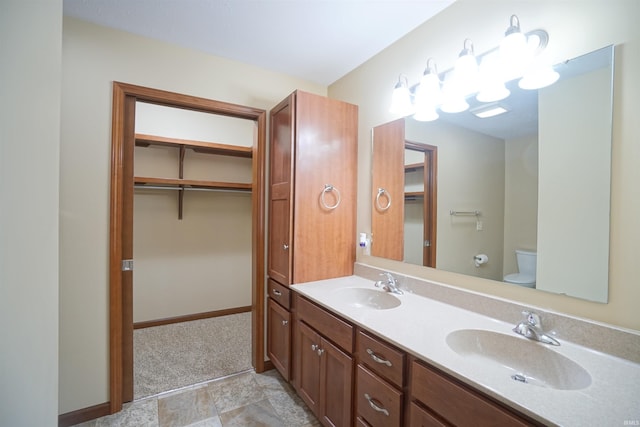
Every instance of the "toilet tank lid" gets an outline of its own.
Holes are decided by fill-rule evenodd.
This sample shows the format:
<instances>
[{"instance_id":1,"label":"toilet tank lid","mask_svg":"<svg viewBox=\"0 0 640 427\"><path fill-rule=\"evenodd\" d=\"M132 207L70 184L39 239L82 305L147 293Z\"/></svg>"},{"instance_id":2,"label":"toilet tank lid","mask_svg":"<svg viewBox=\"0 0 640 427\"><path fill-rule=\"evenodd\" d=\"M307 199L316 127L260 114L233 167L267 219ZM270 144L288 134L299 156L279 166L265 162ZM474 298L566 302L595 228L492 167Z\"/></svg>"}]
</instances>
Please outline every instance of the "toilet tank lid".
<instances>
[{"instance_id":1,"label":"toilet tank lid","mask_svg":"<svg viewBox=\"0 0 640 427\"><path fill-rule=\"evenodd\" d=\"M506 282L521 284L535 283L536 279L534 276L526 274L518 273L513 273L505 276L503 280Z\"/></svg>"},{"instance_id":2,"label":"toilet tank lid","mask_svg":"<svg viewBox=\"0 0 640 427\"><path fill-rule=\"evenodd\" d=\"M515 252L518 253L525 255L537 255L537 252L533 251L529 251L525 250L516 249Z\"/></svg>"}]
</instances>

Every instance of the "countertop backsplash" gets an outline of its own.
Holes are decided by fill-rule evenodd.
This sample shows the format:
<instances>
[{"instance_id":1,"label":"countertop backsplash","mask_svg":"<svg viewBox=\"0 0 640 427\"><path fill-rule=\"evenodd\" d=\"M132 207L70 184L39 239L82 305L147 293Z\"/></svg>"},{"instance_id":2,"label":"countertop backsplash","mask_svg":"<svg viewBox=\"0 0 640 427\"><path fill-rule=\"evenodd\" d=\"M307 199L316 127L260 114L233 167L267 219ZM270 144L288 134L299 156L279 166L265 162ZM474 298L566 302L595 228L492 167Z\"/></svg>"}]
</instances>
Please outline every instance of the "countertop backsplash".
<instances>
[{"instance_id":1,"label":"countertop backsplash","mask_svg":"<svg viewBox=\"0 0 640 427\"><path fill-rule=\"evenodd\" d=\"M529 305L524 305L520 303L424 279L406 275L360 263L355 263L354 274L361 277L372 280L372 283L380 279L379 275L385 271L390 271L398 280L400 288L406 291L506 322L516 324L523 319L522 311L530 310L539 314L542 320L542 326L545 331L551 333L559 340L563 340L636 363L640 363L640 332L579 318Z\"/></svg>"}]
</instances>

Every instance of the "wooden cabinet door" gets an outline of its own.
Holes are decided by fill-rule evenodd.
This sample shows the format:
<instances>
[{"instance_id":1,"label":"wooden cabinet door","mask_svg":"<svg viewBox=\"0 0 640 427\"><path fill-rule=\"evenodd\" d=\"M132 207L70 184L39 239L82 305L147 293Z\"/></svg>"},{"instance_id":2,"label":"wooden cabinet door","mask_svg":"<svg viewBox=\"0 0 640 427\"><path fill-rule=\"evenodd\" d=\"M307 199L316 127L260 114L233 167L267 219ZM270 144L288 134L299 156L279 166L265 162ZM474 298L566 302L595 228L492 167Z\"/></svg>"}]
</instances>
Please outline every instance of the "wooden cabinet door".
<instances>
[{"instance_id":1,"label":"wooden cabinet door","mask_svg":"<svg viewBox=\"0 0 640 427\"><path fill-rule=\"evenodd\" d=\"M314 330L302 322L297 322L295 343L296 347L295 352L295 364L296 368L295 381L294 385L298 393L312 411L317 416L320 406L320 382L321 378L320 367L320 358L317 351L320 347L320 337Z\"/></svg>"},{"instance_id":2,"label":"wooden cabinet door","mask_svg":"<svg viewBox=\"0 0 640 427\"><path fill-rule=\"evenodd\" d=\"M372 173L372 193L371 197L372 205L372 238L371 255L379 257L402 261L404 257L403 231L404 227L404 161L405 127L404 118L373 128ZM379 189L383 189L385 193L378 196Z\"/></svg>"},{"instance_id":3,"label":"wooden cabinet door","mask_svg":"<svg viewBox=\"0 0 640 427\"><path fill-rule=\"evenodd\" d=\"M290 312L285 309L269 297L268 304L268 311L267 315L268 327L267 347L268 355L275 367L281 374L285 380L289 380L290 376L290 358L291 326L290 324L291 316Z\"/></svg>"},{"instance_id":4,"label":"wooden cabinet door","mask_svg":"<svg viewBox=\"0 0 640 427\"><path fill-rule=\"evenodd\" d=\"M321 407L320 418L325 425L340 427L347 427L352 425L352 394L353 360L349 355L345 353L325 339L321 339L321 365L320 369L321 375L320 388L321 402Z\"/></svg>"},{"instance_id":5,"label":"wooden cabinet door","mask_svg":"<svg viewBox=\"0 0 640 427\"><path fill-rule=\"evenodd\" d=\"M293 188L292 183L292 169L294 138L294 95L291 95L271 110L270 135L269 223L268 230L268 275L283 285L288 286L291 282L291 259L293 251L291 236L291 219L293 215L291 201Z\"/></svg>"},{"instance_id":6,"label":"wooden cabinet door","mask_svg":"<svg viewBox=\"0 0 640 427\"><path fill-rule=\"evenodd\" d=\"M295 154L295 183L293 240L295 249L292 270L292 283L300 283L349 275L353 274L356 246L356 217L355 213L357 194L357 106L337 100L303 92L297 90L295 120L296 137ZM324 190L327 185L333 186L334 190Z\"/></svg>"}]
</instances>

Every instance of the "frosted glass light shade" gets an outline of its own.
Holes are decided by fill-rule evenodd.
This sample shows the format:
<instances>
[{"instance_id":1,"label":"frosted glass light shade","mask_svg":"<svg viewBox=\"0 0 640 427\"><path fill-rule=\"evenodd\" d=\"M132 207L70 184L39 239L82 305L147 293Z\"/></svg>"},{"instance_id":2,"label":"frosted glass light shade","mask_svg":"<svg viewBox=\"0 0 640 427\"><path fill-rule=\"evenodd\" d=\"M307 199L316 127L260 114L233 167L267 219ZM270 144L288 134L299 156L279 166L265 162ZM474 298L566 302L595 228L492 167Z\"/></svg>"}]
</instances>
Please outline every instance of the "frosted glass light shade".
<instances>
[{"instance_id":1,"label":"frosted glass light shade","mask_svg":"<svg viewBox=\"0 0 640 427\"><path fill-rule=\"evenodd\" d=\"M479 91L475 98L480 102L492 102L504 99L510 95L510 91L505 87L503 75L503 71L501 68L497 57L494 55L483 58L480 68L480 75L479 79L480 83L479 87Z\"/></svg>"},{"instance_id":2,"label":"frosted glass light shade","mask_svg":"<svg viewBox=\"0 0 640 427\"><path fill-rule=\"evenodd\" d=\"M407 116L412 114L414 110L413 106L411 102L411 95L409 89L404 85L400 85L395 88L393 92L392 97L391 105L389 111L391 114L403 116Z\"/></svg>"},{"instance_id":3,"label":"frosted glass light shade","mask_svg":"<svg viewBox=\"0 0 640 427\"><path fill-rule=\"evenodd\" d=\"M439 118L439 116L434 106L424 105L422 106L417 106L416 111L413 118L418 121L433 121Z\"/></svg>"},{"instance_id":4,"label":"frosted glass light shade","mask_svg":"<svg viewBox=\"0 0 640 427\"><path fill-rule=\"evenodd\" d=\"M518 83L519 87L526 90L536 90L550 85L554 83L559 79L559 74L550 66L547 65L543 66L538 66L527 72Z\"/></svg>"},{"instance_id":5,"label":"frosted glass light shade","mask_svg":"<svg viewBox=\"0 0 640 427\"><path fill-rule=\"evenodd\" d=\"M457 75L455 75L445 82L443 89L443 101L440 107L441 112L454 113L465 111L469 108L469 104L465 101L465 94L463 88L458 83Z\"/></svg>"}]
</instances>

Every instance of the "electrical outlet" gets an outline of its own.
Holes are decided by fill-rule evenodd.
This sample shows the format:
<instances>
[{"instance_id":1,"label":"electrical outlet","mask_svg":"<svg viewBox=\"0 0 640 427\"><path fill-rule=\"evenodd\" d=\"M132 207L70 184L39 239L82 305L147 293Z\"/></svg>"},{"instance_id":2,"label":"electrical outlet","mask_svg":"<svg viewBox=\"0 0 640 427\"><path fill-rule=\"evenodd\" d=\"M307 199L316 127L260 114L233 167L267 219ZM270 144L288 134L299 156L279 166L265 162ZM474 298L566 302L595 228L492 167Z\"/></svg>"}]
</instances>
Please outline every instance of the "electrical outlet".
<instances>
[{"instance_id":1,"label":"electrical outlet","mask_svg":"<svg viewBox=\"0 0 640 427\"><path fill-rule=\"evenodd\" d=\"M477 221L476 224L476 230L478 231L482 231L483 229L483 222L481 221Z\"/></svg>"}]
</instances>

